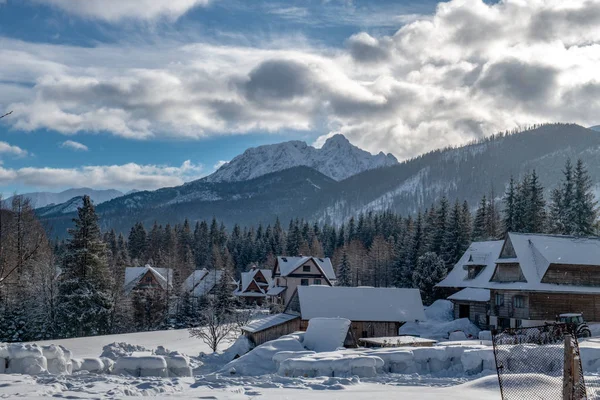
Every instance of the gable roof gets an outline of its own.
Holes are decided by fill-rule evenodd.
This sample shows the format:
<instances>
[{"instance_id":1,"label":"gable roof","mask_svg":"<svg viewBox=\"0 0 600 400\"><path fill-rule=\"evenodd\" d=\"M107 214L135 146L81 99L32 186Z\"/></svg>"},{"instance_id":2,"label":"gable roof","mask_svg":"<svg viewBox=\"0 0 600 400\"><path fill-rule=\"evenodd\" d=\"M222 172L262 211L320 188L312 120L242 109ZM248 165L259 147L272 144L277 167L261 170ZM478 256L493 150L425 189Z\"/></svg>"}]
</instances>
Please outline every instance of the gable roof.
<instances>
[{"instance_id":1,"label":"gable roof","mask_svg":"<svg viewBox=\"0 0 600 400\"><path fill-rule=\"evenodd\" d=\"M445 278L435 286L442 287L454 287L458 288L473 287L485 287L489 282L494 272L496 261L500 254L504 241L502 240L493 241L473 242ZM468 275L468 270L463 267L466 265L485 265L484 269L473 279L467 279Z\"/></svg>"},{"instance_id":2,"label":"gable roof","mask_svg":"<svg viewBox=\"0 0 600 400\"><path fill-rule=\"evenodd\" d=\"M220 279L224 271L218 270L211 270L213 271L203 270L207 272L202 276L200 281L196 283L194 287L190 290L190 294L194 297L201 297L209 293L215 286ZM193 274L197 272L195 270L194 272L186 281L191 278L193 278Z\"/></svg>"},{"instance_id":3,"label":"gable roof","mask_svg":"<svg viewBox=\"0 0 600 400\"><path fill-rule=\"evenodd\" d=\"M272 281L271 270L265 269L254 269L247 272L241 273L241 292L245 292L254 280L256 276L259 272L263 275L267 282L267 285L271 285Z\"/></svg>"},{"instance_id":4,"label":"gable roof","mask_svg":"<svg viewBox=\"0 0 600 400\"><path fill-rule=\"evenodd\" d=\"M467 272L463 267L468 259L467 251L444 280L436 286L443 287L470 287L477 288L572 293L600 293L600 287L546 283L541 282L551 264L583 265L592 268L598 268L600 274L600 238L595 237L587 238L559 235L512 233L507 234L507 241L498 241L503 245L510 243L516 253L516 258L497 258L492 261L488 261L487 266L479 276L471 280L466 280ZM501 264L506 262L518 263L526 282L489 282L496 268L490 266L495 263ZM479 247L491 242L475 242L468 248Z\"/></svg>"},{"instance_id":5,"label":"gable roof","mask_svg":"<svg viewBox=\"0 0 600 400\"><path fill-rule=\"evenodd\" d=\"M299 286L296 294L299 299L301 316L303 320L320 317L326 317L333 318L337 317L346 318L352 321L373 321L402 322L418 320L422 321L426 319L419 289L356 287L334 287L318 285L320 286Z\"/></svg>"},{"instance_id":6,"label":"gable roof","mask_svg":"<svg viewBox=\"0 0 600 400\"><path fill-rule=\"evenodd\" d=\"M277 264L279 267L279 274L284 277L287 276L311 259L321 270L326 278L331 281L336 279L335 273L331 262L330 258L323 258L304 256L298 257L277 256Z\"/></svg>"},{"instance_id":7,"label":"gable roof","mask_svg":"<svg viewBox=\"0 0 600 400\"><path fill-rule=\"evenodd\" d=\"M126 267L125 271L124 286L125 293L128 294L135 288L146 273L150 272L154 277L161 287L161 288L166 290L168 287L172 287L172 270L167 268L162 268L152 267L149 265L142 267Z\"/></svg>"},{"instance_id":8,"label":"gable roof","mask_svg":"<svg viewBox=\"0 0 600 400\"><path fill-rule=\"evenodd\" d=\"M206 268L201 268L203 269L198 269L193 271L186 279L183 284L183 290L186 291L192 291L202 280L209 272Z\"/></svg>"},{"instance_id":9,"label":"gable roof","mask_svg":"<svg viewBox=\"0 0 600 400\"><path fill-rule=\"evenodd\" d=\"M246 332L253 333L259 332L275 326L283 324L295 319L299 318L299 316L290 314L281 313L267 316L250 322L246 325L241 328L241 330Z\"/></svg>"}]
</instances>

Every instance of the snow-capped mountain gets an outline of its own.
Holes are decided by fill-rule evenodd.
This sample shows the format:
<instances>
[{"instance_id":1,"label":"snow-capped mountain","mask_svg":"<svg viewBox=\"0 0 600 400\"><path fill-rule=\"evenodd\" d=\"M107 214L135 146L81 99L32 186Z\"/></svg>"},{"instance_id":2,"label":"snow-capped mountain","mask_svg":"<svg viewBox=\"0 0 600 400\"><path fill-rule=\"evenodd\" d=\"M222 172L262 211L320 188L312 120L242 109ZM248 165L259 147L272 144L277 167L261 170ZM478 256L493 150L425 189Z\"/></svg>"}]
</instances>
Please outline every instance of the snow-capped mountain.
<instances>
[{"instance_id":1,"label":"snow-capped mountain","mask_svg":"<svg viewBox=\"0 0 600 400\"><path fill-rule=\"evenodd\" d=\"M22 194L23 197L30 199L32 205L36 208L45 207L52 204L60 204L68 201L76 197L80 197L87 194L96 205L106 201L122 196L123 192L114 189L98 190L87 188L72 188L59 193L47 192L35 192ZM12 199L12 197L5 199L4 204L10 206Z\"/></svg>"},{"instance_id":2,"label":"snow-capped mountain","mask_svg":"<svg viewBox=\"0 0 600 400\"><path fill-rule=\"evenodd\" d=\"M255 178L271 173L299 166L308 166L335 180L340 181L364 171L398 164L397 159L391 154L381 153L374 155L351 144L343 135L337 134L328 139L320 150L301 141L291 141L277 144L261 146L249 149L218 169L215 173L204 179L208 182L228 182L243 181Z\"/></svg>"}]
</instances>

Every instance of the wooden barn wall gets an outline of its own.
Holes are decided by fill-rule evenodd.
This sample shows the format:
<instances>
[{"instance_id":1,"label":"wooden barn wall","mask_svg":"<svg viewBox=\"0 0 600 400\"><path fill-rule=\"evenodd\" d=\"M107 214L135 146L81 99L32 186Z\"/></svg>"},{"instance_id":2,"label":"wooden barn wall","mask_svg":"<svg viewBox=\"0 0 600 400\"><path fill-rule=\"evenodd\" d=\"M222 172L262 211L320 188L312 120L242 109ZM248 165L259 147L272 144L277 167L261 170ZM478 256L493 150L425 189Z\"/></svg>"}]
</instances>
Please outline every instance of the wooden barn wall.
<instances>
[{"instance_id":1,"label":"wooden barn wall","mask_svg":"<svg viewBox=\"0 0 600 400\"><path fill-rule=\"evenodd\" d=\"M551 264L542 280L543 283L547 283L566 284L580 286L600 286L600 274L597 273L599 266Z\"/></svg>"},{"instance_id":2,"label":"wooden barn wall","mask_svg":"<svg viewBox=\"0 0 600 400\"><path fill-rule=\"evenodd\" d=\"M253 333L245 332L245 335L257 346L264 343L278 338L285 335L301 330L300 325L300 317L292 320L285 323L268 328L262 331L257 332Z\"/></svg>"},{"instance_id":3,"label":"wooden barn wall","mask_svg":"<svg viewBox=\"0 0 600 400\"><path fill-rule=\"evenodd\" d=\"M454 306L454 318L459 320L459 313L460 305L469 305L469 320L478 326L483 327L487 325L487 319L489 304L488 302L477 302L465 301L453 300Z\"/></svg>"}]
</instances>

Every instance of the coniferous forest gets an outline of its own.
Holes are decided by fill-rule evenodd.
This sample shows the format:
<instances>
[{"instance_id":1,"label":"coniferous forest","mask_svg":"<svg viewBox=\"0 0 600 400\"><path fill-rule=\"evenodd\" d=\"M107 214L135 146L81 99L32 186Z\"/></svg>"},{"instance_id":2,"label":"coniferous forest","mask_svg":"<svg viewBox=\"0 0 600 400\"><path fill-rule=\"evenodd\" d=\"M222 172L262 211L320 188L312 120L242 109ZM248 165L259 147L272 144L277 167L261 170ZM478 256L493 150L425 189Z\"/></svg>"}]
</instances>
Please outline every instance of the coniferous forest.
<instances>
[{"instance_id":1,"label":"coniferous forest","mask_svg":"<svg viewBox=\"0 0 600 400\"><path fill-rule=\"evenodd\" d=\"M511 180L504 193L488 193L473 207L464 200L443 198L413 215L398 215L389 211L364 213L351 218L340 226L322 225L300 219L283 222L274 216L273 224L248 227L236 225L230 230L217 220L146 226L138 222L129 232L101 231L94 206L86 196L66 240L53 241L27 199L18 196L0 211L0 341L23 341L194 326L202 324L202 309L208 306L206 299L194 299L180 289L184 280L197 268L223 271L216 288L217 313L226 314L236 306L232 293L232 282L254 264L266 269L273 266L277 255L308 255L331 257L337 276L337 284L345 286L415 287L420 289L425 303L429 304L441 295L434 287L456 263L472 241L501 239L508 231L586 236L598 234L597 211L590 177L583 162L567 162L563 169L563 179L553 188L543 188L535 170ZM173 287L162 294L153 293L124 295L125 267L147 265L173 269Z\"/></svg>"}]
</instances>

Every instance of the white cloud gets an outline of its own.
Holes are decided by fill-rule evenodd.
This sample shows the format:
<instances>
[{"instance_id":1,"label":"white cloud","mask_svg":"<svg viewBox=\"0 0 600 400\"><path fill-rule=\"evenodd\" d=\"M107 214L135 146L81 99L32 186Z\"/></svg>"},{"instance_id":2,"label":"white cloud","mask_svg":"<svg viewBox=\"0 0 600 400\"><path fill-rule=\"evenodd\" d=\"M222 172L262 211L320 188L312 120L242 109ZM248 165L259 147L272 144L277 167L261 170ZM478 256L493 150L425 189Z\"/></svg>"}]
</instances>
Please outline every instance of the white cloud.
<instances>
[{"instance_id":1,"label":"white cloud","mask_svg":"<svg viewBox=\"0 0 600 400\"><path fill-rule=\"evenodd\" d=\"M28 155L27 151L17 146L11 145L9 143L2 141L0 141L0 154L10 154L19 157L23 157Z\"/></svg>"},{"instance_id":2,"label":"white cloud","mask_svg":"<svg viewBox=\"0 0 600 400\"><path fill-rule=\"evenodd\" d=\"M61 148L65 148L70 149L76 151L88 151L89 149L87 146L81 143L72 140L63 141L60 145Z\"/></svg>"},{"instance_id":3,"label":"white cloud","mask_svg":"<svg viewBox=\"0 0 600 400\"><path fill-rule=\"evenodd\" d=\"M388 151L403 159L431 149L462 142L494 132L540 122L569 121L588 126L597 124L600 90L597 67L600 63L600 0L571 3L557 0L539 1L506 0L491 5L478 0L455 0L439 4L435 15L409 22L391 36L374 36L364 32L348 38L345 49L311 47L298 40L254 47L159 42L155 45L100 45L90 48L29 43L0 38L0 65L4 84L25 83L29 93L0 92L0 104L8 104L15 114L9 122L15 129L34 130L47 127L71 136L82 131L115 134L123 137L149 140L159 137L194 139L207 136L261 131L265 132L326 129L322 134L344 133L356 144L372 152Z\"/></svg>"},{"instance_id":4,"label":"white cloud","mask_svg":"<svg viewBox=\"0 0 600 400\"><path fill-rule=\"evenodd\" d=\"M38 168L30 167L17 169L5 168L0 165L0 186L9 186L14 185L53 189L75 187L114 188L127 190L133 187L150 190L164 187L180 185L187 181L202 177L202 166L193 164L188 160L178 167L158 165L141 165L134 163L130 163L122 165L88 166L77 168Z\"/></svg>"},{"instance_id":5,"label":"white cloud","mask_svg":"<svg viewBox=\"0 0 600 400\"><path fill-rule=\"evenodd\" d=\"M229 162L230 161L220 160L218 162L214 164L213 169L214 170L216 171L217 170L221 167Z\"/></svg>"},{"instance_id":6,"label":"white cloud","mask_svg":"<svg viewBox=\"0 0 600 400\"><path fill-rule=\"evenodd\" d=\"M160 17L166 17L172 19L177 19L191 9L198 6L206 6L211 0L110 0L33 0L34 2L45 4L59 8L69 13L83 17L98 19L112 22L119 21L123 19L154 19Z\"/></svg>"}]
</instances>

